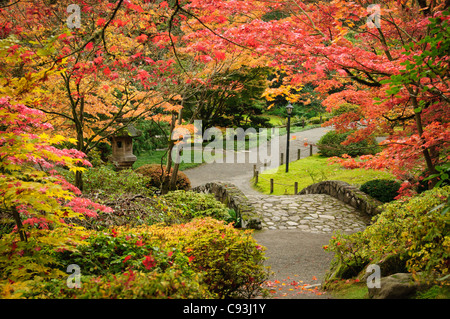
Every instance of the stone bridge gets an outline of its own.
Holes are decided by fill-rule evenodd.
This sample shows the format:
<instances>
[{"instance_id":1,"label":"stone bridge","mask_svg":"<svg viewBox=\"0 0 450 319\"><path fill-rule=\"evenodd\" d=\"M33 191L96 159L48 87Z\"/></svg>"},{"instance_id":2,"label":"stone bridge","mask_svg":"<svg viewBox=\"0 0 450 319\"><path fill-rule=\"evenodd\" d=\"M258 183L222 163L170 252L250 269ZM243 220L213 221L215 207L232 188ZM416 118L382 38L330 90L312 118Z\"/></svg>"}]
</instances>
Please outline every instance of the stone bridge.
<instances>
[{"instance_id":1,"label":"stone bridge","mask_svg":"<svg viewBox=\"0 0 450 319\"><path fill-rule=\"evenodd\" d=\"M363 230L370 222L371 217L380 211L377 207L380 203L368 197L355 188L346 183L337 181L327 181L311 185L296 195L244 195L235 185L227 183L212 182L193 188L194 191L214 194L217 199L236 211L241 215L243 228L264 229L298 229L306 232L319 233L331 233L336 230L351 233Z\"/></svg>"}]
</instances>

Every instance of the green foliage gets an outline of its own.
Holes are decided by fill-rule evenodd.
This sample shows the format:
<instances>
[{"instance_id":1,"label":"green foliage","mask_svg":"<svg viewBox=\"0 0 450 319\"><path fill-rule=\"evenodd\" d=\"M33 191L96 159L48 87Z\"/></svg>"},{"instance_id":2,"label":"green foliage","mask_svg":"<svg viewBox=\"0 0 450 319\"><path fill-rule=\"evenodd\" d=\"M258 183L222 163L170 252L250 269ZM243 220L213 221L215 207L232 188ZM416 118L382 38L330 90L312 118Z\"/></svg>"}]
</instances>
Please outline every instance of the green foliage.
<instances>
[{"instance_id":1,"label":"green foliage","mask_svg":"<svg viewBox=\"0 0 450 319\"><path fill-rule=\"evenodd\" d=\"M227 215L225 220L227 223L231 223L236 227L241 227L242 223L242 219L240 215L233 209L229 209L228 211L228 215Z\"/></svg>"},{"instance_id":2,"label":"green foliage","mask_svg":"<svg viewBox=\"0 0 450 319\"><path fill-rule=\"evenodd\" d=\"M122 273L130 269L141 271L155 270L159 272L163 272L168 268L174 265L188 273L193 273L190 269L187 256L176 249L161 249L139 235L134 234L132 230L119 233L113 228L108 231L98 232L92 232L86 240L84 245L80 246L76 252L66 251L60 252L58 256L60 263L66 266L72 264L76 264L80 266L83 274L88 276L95 275L97 276L102 275Z\"/></svg>"},{"instance_id":3,"label":"green foliage","mask_svg":"<svg viewBox=\"0 0 450 319\"><path fill-rule=\"evenodd\" d=\"M435 186L436 187L438 187L446 185L450 185L450 162L449 162L438 165L434 168L436 169L438 173L434 174L432 174L426 178L425 177L424 181L428 181L434 178L438 178L439 179Z\"/></svg>"},{"instance_id":4,"label":"green foliage","mask_svg":"<svg viewBox=\"0 0 450 319\"><path fill-rule=\"evenodd\" d=\"M110 274L103 276L96 277L90 276L81 276L81 289L72 289L68 288L65 281L53 281L39 286L26 297L31 298L43 299L47 298L54 299L66 299L70 298L85 299L208 299L216 297L209 292L206 286L201 283L201 276L198 274L187 276L179 270L170 268L163 272L153 272L149 273L143 272L137 272L130 270L120 274Z\"/></svg>"},{"instance_id":5,"label":"green foliage","mask_svg":"<svg viewBox=\"0 0 450 319\"><path fill-rule=\"evenodd\" d=\"M397 272L407 271L416 275L420 274L425 277L443 278L449 274L450 246L450 224L447 214L442 213L443 209L441 204L446 201L450 193L450 186L445 186L441 188L435 188L418 195L406 201L396 201L386 204L382 213L374 218L374 223L361 232L349 235L338 233L331 239L329 245L323 247L327 250L335 253L331 268L326 276L326 280L332 280L342 278L349 278L357 275L361 276L364 274L363 269L369 264L379 264L383 277Z\"/></svg>"},{"instance_id":6,"label":"green foliage","mask_svg":"<svg viewBox=\"0 0 450 319\"><path fill-rule=\"evenodd\" d=\"M143 176L147 178L147 187L152 188L160 188L164 179L164 173L167 167L163 166L161 170L161 165L157 164L149 164L138 167L135 171ZM177 180L175 185L175 189L170 190L189 190L191 186L188 178L183 172L179 171L177 173ZM173 170L171 170L170 175L171 175Z\"/></svg>"},{"instance_id":7,"label":"green foliage","mask_svg":"<svg viewBox=\"0 0 450 319\"><path fill-rule=\"evenodd\" d=\"M34 236L25 241L21 241L17 240L17 236L15 232L3 235L0 239L0 298L21 298L28 292L32 291L36 281L45 281L56 280L67 277L65 273L59 269L60 264L58 259L55 256L55 251L60 250L72 251L76 250L75 242L82 243L80 236L83 232L60 228L56 228L51 231L42 230Z\"/></svg>"},{"instance_id":8,"label":"green foliage","mask_svg":"<svg viewBox=\"0 0 450 319\"><path fill-rule=\"evenodd\" d=\"M358 113L360 112L360 108L358 105L349 103L343 103L337 108L333 110L332 115L335 116L339 116L345 113L354 112L354 113Z\"/></svg>"},{"instance_id":9,"label":"green foliage","mask_svg":"<svg viewBox=\"0 0 450 319\"><path fill-rule=\"evenodd\" d=\"M134 193L138 194L151 195L155 192L156 188L148 187L151 182L149 178L141 175L130 169L116 171L112 166L102 165L97 167L87 169L83 174L84 184L84 193L102 193L119 195L129 193ZM61 171L61 172L69 182L74 183L74 174L66 171Z\"/></svg>"},{"instance_id":10,"label":"green foliage","mask_svg":"<svg viewBox=\"0 0 450 319\"><path fill-rule=\"evenodd\" d=\"M322 118L322 121L319 116L315 116L317 117L312 117L309 119L309 123L312 124L320 124L324 122Z\"/></svg>"},{"instance_id":11,"label":"green foliage","mask_svg":"<svg viewBox=\"0 0 450 319\"><path fill-rule=\"evenodd\" d=\"M102 166L97 168L88 170L85 174L84 184L85 192L93 192L99 190L109 193L122 194L130 192L150 195L154 193L155 189L149 188L148 185L150 182L149 178L141 176L141 175L130 169L118 171L113 170L111 167L106 166Z\"/></svg>"},{"instance_id":12,"label":"green foliage","mask_svg":"<svg viewBox=\"0 0 450 319\"><path fill-rule=\"evenodd\" d=\"M428 289L424 291L419 291L417 294L416 299L450 299L450 286L448 285L434 285Z\"/></svg>"},{"instance_id":13,"label":"green foliage","mask_svg":"<svg viewBox=\"0 0 450 319\"><path fill-rule=\"evenodd\" d=\"M133 138L133 150L137 156L149 151L158 149L167 148L167 138L164 136L169 134L169 128L167 123L155 123L154 121L141 119L135 124L136 128L142 132L140 136Z\"/></svg>"},{"instance_id":14,"label":"green foliage","mask_svg":"<svg viewBox=\"0 0 450 319\"><path fill-rule=\"evenodd\" d=\"M224 204L216 200L212 194L206 194L180 190L170 192L167 194L162 196L162 199L167 201L171 208L179 210L182 217L182 222L185 222L197 217L210 217L223 220L224 219L229 218L228 209Z\"/></svg>"},{"instance_id":15,"label":"green foliage","mask_svg":"<svg viewBox=\"0 0 450 319\"><path fill-rule=\"evenodd\" d=\"M365 183L361 185L360 190L372 197L384 203L393 201L396 196L398 196L398 192L401 186L399 182L393 180L381 179L375 179L377 180L372 180Z\"/></svg>"},{"instance_id":16,"label":"green foliage","mask_svg":"<svg viewBox=\"0 0 450 319\"><path fill-rule=\"evenodd\" d=\"M79 265L83 281L81 289L68 289L64 282L57 280L44 283L39 287L37 282L33 283L40 288L32 292L32 297L37 298L173 298L210 298L214 295L209 292L202 279L202 274L194 271L188 257L176 248L163 249L156 245L149 239L135 233L132 229L124 228L119 232L113 229L108 232L92 232L83 245L79 246L77 251L60 251L56 255L60 265L64 266L62 270L70 264Z\"/></svg>"},{"instance_id":17,"label":"green foliage","mask_svg":"<svg viewBox=\"0 0 450 319\"><path fill-rule=\"evenodd\" d=\"M78 246L76 251L61 251L56 254L58 262L62 269L71 263L79 265L82 276L82 288L70 290L64 287L61 281L47 281L43 284L33 283L40 287L27 295L36 298L68 298L72 297L83 298L207 298L251 298L264 292L261 284L267 279L268 271L264 264L264 248L258 245L251 236L251 232L239 230L211 218L196 219L189 223L169 226L159 225L142 225L134 228L120 227L104 232L91 232L84 245Z\"/></svg>"},{"instance_id":18,"label":"green foliage","mask_svg":"<svg viewBox=\"0 0 450 319\"><path fill-rule=\"evenodd\" d=\"M187 121L194 115L196 119L202 120L204 129L212 127L270 127L269 121L259 116L263 113L265 106L261 97L267 86L267 77L269 69L265 67L248 68L244 66L236 70L229 70L215 74L207 84L191 83L194 94L192 94L184 100L183 116Z\"/></svg>"},{"instance_id":19,"label":"green foliage","mask_svg":"<svg viewBox=\"0 0 450 319\"><path fill-rule=\"evenodd\" d=\"M135 169L141 166L149 164L161 164L161 161L166 164L167 160L167 150L154 150L152 151L148 151L143 153L138 156L137 161L133 164L133 168ZM201 150L192 150L190 154L191 154L190 160L182 160L178 167L180 171L202 165L205 159L201 155L201 161L195 161L198 157L197 152L203 153Z\"/></svg>"},{"instance_id":20,"label":"green foliage","mask_svg":"<svg viewBox=\"0 0 450 319\"><path fill-rule=\"evenodd\" d=\"M355 133L352 131L342 133L338 133L335 131L329 131L321 138L317 144L321 154L326 157L339 156L346 154L352 157L361 156L359 155L375 154L378 150L377 144L375 139L373 138L362 140L358 142L347 145L342 145L342 142L344 142L350 134Z\"/></svg>"},{"instance_id":21,"label":"green foliage","mask_svg":"<svg viewBox=\"0 0 450 319\"><path fill-rule=\"evenodd\" d=\"M107 213L99 212L97 218L71 219L67 219L67 222L76 224L90 230L101 230L116 226L134 226L142 224L151 224L165 222L171 218L168 204L157 197L149 197L141 195L137 195L132 193L117 194L97 193L86 193L84 196L95 200L100 203L108 204L113 208L113 212Z\"/></svg>"},{"instance_id":22,"label":"green foliage","mask_svg":"<svg viewBox=\"0 0 450 319\"><path fill-rule=\"evenodd\" d=\"M223 222L210 218L194 219L191 223L175 225L171 227L166 227L155 225L151 227L140 226L136 230L143 236L147 236L152 239L152 243L164 247L175 247L188 256L195 271L204 272L204 280L211 292L217 294L219 298L252 298L264 292L261 285L268 277L268 269L263 265L265 248L257 244L251 235L251 231L235 229L232 225L227 225Z\"/></svg>"},{"instance_id":23,"label":"green foliage","mask_svg":"<svg viewBox=\"0 0 450 319\"><path fill-rule=\"evenodd\" d=\"M145 177L130 169L118 171L114 170L111 166L99 166L85 171L84 176L84 192L83 197L94 200L99 203L106 204L113 208L113 212L99 212L95 218L73 219L66 219L66 221L79 225L92 230L98 230L112 226L131 225L136 225L144 223L155 223L164 221L164 210L168 205L161 205L152 195L158 190L150 185L150 178ZM66 171L61 172L69 181L74 182L74 175Z\"/></svg>"},{"instance_id":24,"label":"green foliage","mask_svg":"<svg viewBox=\"0 0 450 319\"><path fill-rule=\"evenodd\" d=\"M277 20L283 19L289 17L289 13L279 10L273 10L263 15L261 19L264 21L268 21Z\"/></svg>"}]
</instances>

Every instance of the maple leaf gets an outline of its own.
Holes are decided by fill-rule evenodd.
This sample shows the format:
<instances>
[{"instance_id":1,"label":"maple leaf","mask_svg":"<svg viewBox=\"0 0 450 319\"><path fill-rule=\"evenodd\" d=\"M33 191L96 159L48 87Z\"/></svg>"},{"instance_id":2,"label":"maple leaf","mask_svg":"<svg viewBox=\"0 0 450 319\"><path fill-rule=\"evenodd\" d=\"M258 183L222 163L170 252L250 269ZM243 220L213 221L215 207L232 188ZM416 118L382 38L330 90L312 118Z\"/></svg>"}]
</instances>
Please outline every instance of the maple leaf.
<instances>
[{"instance_id":1,"label":"maple leaf","mask_svg":"<svg viewBox=\"0 0 450 319\"><path fill-rule=\"evenodd\" d=\"M137 42L142 43L146 42L148 38L149 37L145 34L142 34L136 38Z\"/></svg>"},{"instance_id":2,"label":"maple leaf","mask_svg":"<svg viewBox=\"0 0 450 319\"><path fill-rule=\"evenodd\" d=\"M96 23L97 26L102 27L105 25L106 21L105 19L101 18L99 18Z\"/></svg>"},{"instance_id":3,"label":"maple leaf","mask_svg":"<svg viewBox=\"0 0 450 319\"><path fill-rule=\"evenodd\" d=\"M214 53L214 57L218 60L222 61L225 60L226 56L225 53L224 53L220 51L215 51Z\"/></svg>"},{"instance_id":4,"label":"maple leaf","mask_svg":"<svg viewBox=\"0 0 450 319\"><path fill-rule=\"evenodd\" d=\"M86 44L85 48L87 51L91 51L93 48L93 44L94 43L90 42Z\"/></svg>"}]
</instances>

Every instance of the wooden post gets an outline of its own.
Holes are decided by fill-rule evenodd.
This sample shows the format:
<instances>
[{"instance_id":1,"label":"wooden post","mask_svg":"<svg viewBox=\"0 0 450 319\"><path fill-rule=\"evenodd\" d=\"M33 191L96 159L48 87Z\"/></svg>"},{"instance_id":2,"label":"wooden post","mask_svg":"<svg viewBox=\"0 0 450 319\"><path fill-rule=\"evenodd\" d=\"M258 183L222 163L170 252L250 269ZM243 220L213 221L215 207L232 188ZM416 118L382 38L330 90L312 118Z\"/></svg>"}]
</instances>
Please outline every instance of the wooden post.
<instances>
[{"instance_id":1,"label":"wooden post","mask_svg":"<svg viewBox=\"0 0 450 319\"><path fill-rule=\"evenodd\" d=\"M283 165L284 161L283 159L284 155L282 152L280 155L280 165Z\"/></svg>"},{"instance_id":2,"label":"wooden post","mask_svg":"<svg viewBox=\"0 0 450 319\"><path fill-rule=\"evenodd\" d=\"M259 172L257 169L255 177L255 185L258 184L258 178Z\"/></svg>"},{"instance_id":3,"label":"wooden post","mask_svg":"<svg viewBox=\"0 0 450 319\"><path fill-rule=\"evenodd\" d=\"M313 146L314 145L310 144L310 156L314 155L313 154Z\"/></svg>"},{"instance_id":4,"label":"wooden post","mask_svg":"<svg viewBox=\"0 0 450 319\"><path fill-rule=\"evenodd\" d=\"M298 182L295 182L294 187L294 194L297 194L298 192Z\"/></svg>"},{"instance_id":5,"label":"wooden post","mask_svg":"<svg viewBox=\"0 0 450 319\"><path fill-rule=\"evenodd\" d=\"M253 177L257 176L256 175L256 164L254 164L253 167Z\"/></svg>"},{"instance_id":6,"label":"wooden post","mask_svg":"<svg viewBox=\"0 0 450 319\"><path fill-rule=\"evenodd\" d=\"M272 177L270 180L270 194L272 194L274 190L274 181Z\"/></svg>"},{"instance_id":7,"label":"wooden post","mask_svg":"<svg viewBox=\"0 0 450 319\"><path fill-rule=\"evenodd\" d=\"M301 149L298 149L297 154L297 159L299 160L301 156Z\"/></svg>"}]
</instances>

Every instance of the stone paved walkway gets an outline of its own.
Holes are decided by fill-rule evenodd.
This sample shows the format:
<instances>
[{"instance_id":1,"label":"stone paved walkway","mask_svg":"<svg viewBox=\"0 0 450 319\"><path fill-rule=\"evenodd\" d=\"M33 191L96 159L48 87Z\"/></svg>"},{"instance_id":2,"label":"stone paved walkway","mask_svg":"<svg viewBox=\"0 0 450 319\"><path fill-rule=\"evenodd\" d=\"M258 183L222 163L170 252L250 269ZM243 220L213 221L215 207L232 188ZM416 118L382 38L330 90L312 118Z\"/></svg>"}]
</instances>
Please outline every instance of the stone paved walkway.
<instances>
[{"instance_id":1,"label":"stone paved walkway","mask_svg":"<svg viewBox=\"0 0 450 319\"><path fill-rule=\"evenodd\" d=\"M331 233L336 230L340 230L347 233L351 233L363 230L368 225L370 218L356 210L352 207L328 195L318 194L311 194L307 195L285 195L281 196L271 195L247 195L248 199L260 215L262 223L264 229L296 229L307 232L314 233Z\"/></svg>"},{"instance_id":2,"label":"stone paved walkway","mask_svg":"<svg viewBox=\"0 0 450 319\"><path fill-rule=\"evenodd\" d=\"M224 164L216 163L206 164L184 171L190 180L193 187L215 181L234 183L248 197L262 217L263 229L254 232L253 237L262 245L268 249L265 253L268 258L266 263L274 273L269 280L273 282L277 281L282 282L288 278L305 283L314 284L320 283L329 267L332 255L324 251L322 246L328 244L332 232L338 229L345 232L356 232L366 227L367 218L362 215L346 204L326 195L286 195L282 196L264 195L252 188L251 180L253 173L253 163ZM301 149L302 158L309 155L309 148L302 146L305 138L311 143L316 143L330 128L321 127L294 134L298 137L292 142L290 155L291 161L296 159L297 154L296 149ZM278 291L272 298L294 299L319 298L331 298L327 294L319 296L312 294L300 294L296 291L289 291L289 285L280 285L276 288L286 288ZM280 152L284 152L286 148L286 137L280 137ZM257 163L258 169L264 163Z\"/></svg>"}]
</instances>

